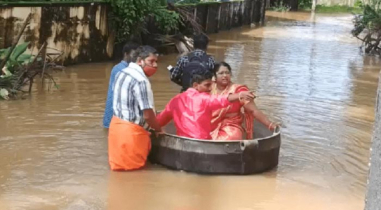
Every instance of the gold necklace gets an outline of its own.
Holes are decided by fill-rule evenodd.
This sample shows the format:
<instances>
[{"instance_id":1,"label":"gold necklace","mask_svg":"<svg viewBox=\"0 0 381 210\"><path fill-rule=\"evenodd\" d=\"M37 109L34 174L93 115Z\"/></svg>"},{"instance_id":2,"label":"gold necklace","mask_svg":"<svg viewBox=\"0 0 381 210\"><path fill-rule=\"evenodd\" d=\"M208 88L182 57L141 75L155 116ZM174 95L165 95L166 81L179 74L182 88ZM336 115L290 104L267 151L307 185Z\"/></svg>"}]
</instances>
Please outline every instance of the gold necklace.
<instances>
[{"instance_id":1,"label":"gold necklace","mask_svg":"<svg viewBox=\"0 0 381 210\"><path fill-rule=\"evenodd\" d=\"M222 91L220 92L222 93L218 93L219 90L217 84L216 83L212 84L216 87L212 89L212 94L217 95L221 95L225 94L225 92L229 89L231 85L230 84L226 86L226 88Z\"/></svg>"}]
</instances>

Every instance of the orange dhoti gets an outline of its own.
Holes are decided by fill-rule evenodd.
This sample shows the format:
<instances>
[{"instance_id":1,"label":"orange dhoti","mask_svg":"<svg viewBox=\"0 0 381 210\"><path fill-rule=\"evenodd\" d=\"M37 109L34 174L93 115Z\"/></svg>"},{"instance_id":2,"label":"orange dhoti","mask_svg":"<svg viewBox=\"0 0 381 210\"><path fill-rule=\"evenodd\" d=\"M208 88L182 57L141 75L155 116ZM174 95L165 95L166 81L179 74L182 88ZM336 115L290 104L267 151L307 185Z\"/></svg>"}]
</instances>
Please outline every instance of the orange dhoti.
<instances>
[{"instance_id":1,"label":"orange dhoti","mask_svg":"<svg viewBox=\"0 0 381 210\"><path fill-rule=\"evenodd\" d=\"M109 162L111 170L131 170L138 169L144 166L146 162L149 152L151 148L150 135L144 128L138 125L121 119L114 116L111 121L109 132L108 140Z\"/></svg>"}]
</instances>

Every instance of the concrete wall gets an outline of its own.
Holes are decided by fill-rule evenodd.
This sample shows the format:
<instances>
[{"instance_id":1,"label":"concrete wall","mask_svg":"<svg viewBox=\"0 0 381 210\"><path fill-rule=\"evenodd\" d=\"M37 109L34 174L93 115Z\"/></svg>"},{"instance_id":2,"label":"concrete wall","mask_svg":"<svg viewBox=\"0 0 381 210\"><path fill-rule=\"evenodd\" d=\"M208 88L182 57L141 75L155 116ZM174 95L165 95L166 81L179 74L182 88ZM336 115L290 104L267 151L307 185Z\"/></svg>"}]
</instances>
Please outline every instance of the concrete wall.
<instances>
[{"instance_id":1,"label":"concrete wall","mask_svg":"<svg viewBox=\"0 0 381 210\"><path fill-rule=\"evenodd\" d=\"M261 3L266 0L246 0L239 2L238 1L232 2L223 2L218 4L214 3L208 4L200 4L195 7L190 6L186 7L191 11L195 11L196 17L198 22L204 29L208 33L216 33L221 30L228 30L235 27L239 27L244 25L248 25L252 23L257 23L261 21L261 16L265 11L263 8L261 11Z\"/></svg>"},{"instance_id":2,"label":"concrete wall","mask_svg":"<svg viewBox=\"0 0 381 210\"><path fill-rule=\"evenodd\" d=\"M217 33L222 30L228 30L235 27L239 27L244 25L248 25L252 23L259 23L263 18L265 11L263 4L266 0L246 0L242 1L215 3L208 3L193 5L181 6L194 15L195 20L201 25L206 33ZM152 34L160 34L160 31L154 23L150 21L148 30L151 34L142 34L142 42L157 47L163 44L153 38ZM193 33L192 28L189 24L184 26L180 26L180 31L184 34L188 35ZM167 47L162 51L169 52L175 52L174 46L173 49ZM122 46L118 46L119 49Z\"/></svg>"},{"instance_id":3,"label":"concrete wall","mask_svg":"<svg viewBox=\"0 0 381 210\"><path fill-rule=\"evenodd\" d=\"M332 6L336 5L347 6L353 7L355 3L358 0L317 0L317 5ZM267 3L267 8L271 8L269 7L274 6L275 3L278 3L278 5L281 1L286 5L290 6L291 10L292 11L296 11L298 8L298 0L265 0L269 3ZM364 0L361 1L364 2Z\"/></svg>"},{"instance_id":4,"label":"concrete wall","mask_svg":"<svg viewBox=\"0 0 381 210\"><path fill-rule=\"evenodd\" d=\"M85 3L80 5L76 4L59 4L24 7L8 5L0 8L0 49L11 46L13 40L19 32L25 18L31 13L33 14L33 19L19 42L31 41L29 52L36 54L40 46L46 41L49 48L53 48L64 52L63 61L67 64L81 63L94 61L96 62L111 59L114 53L120 55L121 45L114 46L115 35L114 31L110 28L107 17L111 9L108 4L92 3ZM196 6L187 6L187 9L192 12L197 20L202 26L207 33L216 33L221 30L226 30L255 22L261 21L265 11L262 3L266 0L246 0L241 2L231 2L204 4L200 4ZM152 45L156 47L162 44L152 35L161 33L153 21L148 24L149 34L142 35L142 43ZM188 34L192 33L189 26L182 26L180 30L183 34ZM55 52L52 49L48 51Z\"/></svg>"},{"instance_id":5,"label":"concrete wall","mask_svg":"<svg viewBox=\"0 0 381 210\"><path fill-rule=\"evenodd\" d=\"M369 172L366 197L366 201L365 210L377 210L381 209L381 74L380 72L379 81L376 105L376 113L374 126L374 130L371 149L370 171Z\"/></svg>"},{"instance_id":6,"label":"concrete wall","mask_svg":"<svg viewBox=\"0 0 381 210\"><path fill-rule=\"evenodd\" d=\"M64 61L67 64L106 60L112 57L115 36L108 27L107 16L109 8L107 4L85 4L81 5L64 5L42 6L20 7L13 7L9 6L0 8L0 28L5 30L0 30L0 48L8 48L18 33L23 22L28 15L32 12L33 16L30 24L24 33L19 43L26 41L31 41L29 51L36 54L40 46L46 41L49 48L53 48L64 52ZM52 49L47 50L51 52L56 51Z\"/></svg>"}]
</instances>

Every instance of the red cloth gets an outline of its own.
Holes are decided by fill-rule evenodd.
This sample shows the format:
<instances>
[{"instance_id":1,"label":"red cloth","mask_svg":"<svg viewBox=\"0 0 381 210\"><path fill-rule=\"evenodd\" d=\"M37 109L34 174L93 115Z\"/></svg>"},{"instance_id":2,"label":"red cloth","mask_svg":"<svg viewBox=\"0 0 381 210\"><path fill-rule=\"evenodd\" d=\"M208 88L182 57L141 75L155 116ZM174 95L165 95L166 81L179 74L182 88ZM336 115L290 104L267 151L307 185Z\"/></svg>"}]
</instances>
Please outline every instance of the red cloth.
<instances>
[{"instance_id":1,"label":"red cloth","mask_svg":"<svg viewBox=\"0 0 381 210\"><path fill-rule=\"evenodd\" d=\"M254 118L251 112L244 109L244 114L242 114L241 110L244 105L250 102L249 100L244 100L241 102L235 102L230 105L226 108L220 109L213 112L212 127L213 130L211 134L213 140L242 140L243 138L244 131L246 131L246 139L253 139L253 124ZM246 85L233 84L229 85L223 92L218 94L217 87L215 82L212 87L211 95L222 95L239 93L245 91L249 91ZM244 121L245 123L245 129L241 126Z\"/></svg>"},{"instance_id":2,"label":"red cloth","mask_svg":"<svg viewBox=\"0 0 381 210\"><path fill-rule=\"evenodd\" d=\"M184 137L200 139L211 139L211 134L212 128L211 124L212 116L212 111L219 109L224 108L231 104L227 99L228 95L223 96L219 96L211 95L208 93L203 92L201 93L193 88L189 88L188 90L174 97L166 106L164 110L156 117L162 127L169 123L173 118L177 131L177 135Z\"/></svg>"}]
</instances>

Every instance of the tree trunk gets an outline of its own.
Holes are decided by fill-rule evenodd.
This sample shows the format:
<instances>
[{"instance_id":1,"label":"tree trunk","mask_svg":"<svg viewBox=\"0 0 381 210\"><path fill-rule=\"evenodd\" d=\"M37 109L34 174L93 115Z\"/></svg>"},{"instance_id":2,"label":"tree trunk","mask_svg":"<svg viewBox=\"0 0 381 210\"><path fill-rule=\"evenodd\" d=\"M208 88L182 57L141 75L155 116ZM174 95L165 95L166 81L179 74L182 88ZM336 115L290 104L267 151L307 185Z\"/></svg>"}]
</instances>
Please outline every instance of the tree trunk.
<instances>
[{"instance_id":1,"label":"tree trunk","mask_svg":"<svg viewBox=\"0 0 381 210\"><path fill-rule=\"evenodd\" d=\"M260 16L260 24L263 25L264 25L265 21L265 17L266 5L266 0L261 0L262 2L261 1Z\"/></svg>"},{"instance_id":2,"label":"tree trunk","mask_svg":"<svg viewBox=\"0 0 381 210\"><path fill-rule=\"evenodd\" d=\"M317 0L312 0L312 12L315 12L317 3Z\"/></svg>"}]
</instances>

